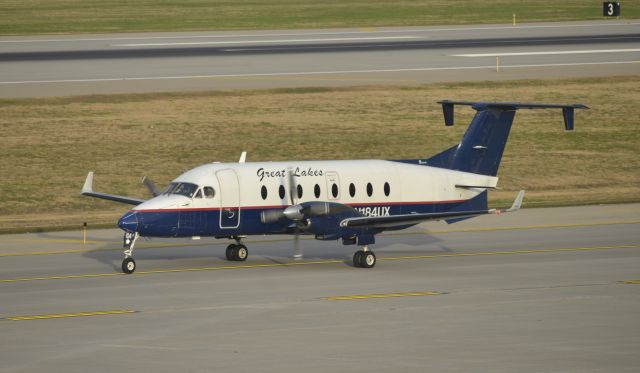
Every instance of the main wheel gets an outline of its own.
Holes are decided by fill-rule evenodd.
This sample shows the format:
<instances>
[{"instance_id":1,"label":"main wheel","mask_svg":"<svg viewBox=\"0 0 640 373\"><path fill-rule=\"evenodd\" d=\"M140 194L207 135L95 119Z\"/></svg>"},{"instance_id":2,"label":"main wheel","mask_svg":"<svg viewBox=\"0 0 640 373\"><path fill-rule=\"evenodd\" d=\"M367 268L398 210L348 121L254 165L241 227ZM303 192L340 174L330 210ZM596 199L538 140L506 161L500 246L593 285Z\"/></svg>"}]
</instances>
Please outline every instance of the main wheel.
<instances>
[{"instance_id":1,"label":"main wheel","mask_svg":"<svg viewBox=\"0 0 640 373\"><path fill-rule=\"evenodd\" d=\"M130 258L125 258L122 263L122 269L123 273L127 274L131 274L135 271L136 267L136 264L132 257L128 257Z\"/></svg>"},{"instance_id":2,"label":"main wheel","mask_svg":"<svg viewBox=\"0 0 640 373\"><path fill-rule=\"evenodd\" d=\"M371 251L367 251L366 253L365 251L361 257L361 267L366 268L371 268L375 266L376 262L376 258L375 254Z\"/></svg>"},{"instance_id":3,"label":"main wheel","mask_svg":"<svg viewBox=\"0 0 640 373\"><path fill-rule=\"evenodd\" d=\"M226 253L226 259L229 261L234 261L235 259L234 257L235 249L237 245L235 244L230 244L226 249L225 255Z\"/></svg>"},{"instance_id":4,"label":"main wheel","mask_svg":"<svg viewBox=\"0 0 640 373\"><path fill-rule=\"evenodd\" d=\"M248 250L246 246L242 244L240 244L236 246L235 253L235 258L233 258L237 261L244 261L247 259L248 255Z\"/></svg>"},{"instance_id":5,"label":"main wheel","mask_svg":"<svg viewBox=\"0 0 640 373\"><path fill-rule=\"evenodd\" d=\"M353 259L353 263L354 267L362 267L362 257L364 253L362 250L359 250L354 253Z\"/></svg>"}]
</instances>

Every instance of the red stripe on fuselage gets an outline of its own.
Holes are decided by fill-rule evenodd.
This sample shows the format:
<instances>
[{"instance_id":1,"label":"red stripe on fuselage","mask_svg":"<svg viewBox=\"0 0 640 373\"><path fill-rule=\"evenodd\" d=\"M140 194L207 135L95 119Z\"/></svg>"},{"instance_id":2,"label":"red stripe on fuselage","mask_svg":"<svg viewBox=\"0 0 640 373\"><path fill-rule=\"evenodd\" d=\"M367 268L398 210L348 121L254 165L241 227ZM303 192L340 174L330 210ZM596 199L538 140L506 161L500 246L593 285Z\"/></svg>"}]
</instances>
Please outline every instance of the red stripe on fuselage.
<instances>
[{"instance_id":1,"label":"red stripe on fuselage","mask_svg":"<svg viewBox=\"0 0 640 373\"><path fill-rule=\"evenodd\" d=\"M385 202L361 203L344 204L352 207L371 206L388 206L392 205L396 206L401 205L419 205L442 204L460 203L468 200L450 200L448 201L431 201L409 202ZM238 206L229 207L195 208L152 209L134 210L129 210L135 212L170 212L193 211L218 211L223 209L238 208ZM272 205L270 206L239 206L240 210L255 210L278 209L283 209L292 205ZM324 203L328 201L320 201Z\"/></svg>"}]
</instances>

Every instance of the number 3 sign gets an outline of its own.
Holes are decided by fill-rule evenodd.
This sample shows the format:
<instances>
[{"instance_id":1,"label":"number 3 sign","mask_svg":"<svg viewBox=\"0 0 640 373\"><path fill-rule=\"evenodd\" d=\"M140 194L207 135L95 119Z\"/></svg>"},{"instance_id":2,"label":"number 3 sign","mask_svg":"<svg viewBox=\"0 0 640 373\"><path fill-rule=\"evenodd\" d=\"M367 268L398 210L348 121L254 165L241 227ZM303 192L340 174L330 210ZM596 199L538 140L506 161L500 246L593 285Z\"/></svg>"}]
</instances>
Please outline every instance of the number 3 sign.
<instances>
[{"instance_id":1,"label":"number 3 sign","mask_svg":"<svg viewBox=\"0 0 640 373\"><path fill-rule=\"evenodd\" d=\"M606 17L619 17L620 15L620 2L603 2L603 16Z\"/></svg>"}]
</instances>

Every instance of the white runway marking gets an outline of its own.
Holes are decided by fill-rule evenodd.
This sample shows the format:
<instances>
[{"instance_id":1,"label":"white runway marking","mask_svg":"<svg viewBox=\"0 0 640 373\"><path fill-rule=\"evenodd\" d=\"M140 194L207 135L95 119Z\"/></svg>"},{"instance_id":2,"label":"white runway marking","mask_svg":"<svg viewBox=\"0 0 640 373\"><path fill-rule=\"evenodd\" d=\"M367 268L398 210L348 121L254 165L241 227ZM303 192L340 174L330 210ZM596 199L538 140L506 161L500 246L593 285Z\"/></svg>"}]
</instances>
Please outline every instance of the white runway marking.
<instances>
[{"instance_id":1,"label":"white runway marking","mask_svg":"<svg viewBox=\"0 0 640 373\"><path fill-rule=\"evenodd\" d=\"M122 44L113 44L114 47L145 47L172 46L195 45L214 45L237 44L251 44L274 43L310 42L342 41L352 41L375 40L386 40L409 39L416 39L416 36L391 36L387 37L371 37L349 38L335 38L313 39L294 39L282 40L278 39L268 40L252 40L230 41L214 41L192 42L182 42L160 43L144 43Z\"/></svg>"},{"instance_id":2,"label":"white runway marking","mask_svg":"<svg viewBox=\"0 0 640 373\"><path fill-rule=\"evenodd\" d=\"M494 53L468 54L456 54L450 56L463 57L484 57L507 56L522 56L545 55L556 55L579 54L585 54L608 53L619 53L636 52L640 52L640 49L609 49L607 50L586 50L564 51L549 51L527 52L516 52Z\"/></svg>"},{"instance_id":3,"label":"white runway marking","mask_svg":"<svg viewBox=\"0 0 640 373\"><path fill-rule=\"evenodd\" d=\"M79 38L35 39L28 39L0 40L0 43L36 43L59 42L103 41L145 40L193 39L208 38L228 38L251 37L271 37L294 36L335 35L364 34L379 34L400 33L433 32L468 31L495 30L539 29L554 28L563 28L624 27L640 25L637 21L627 23L580 24L576 25L564 25L560 24L542 25L522 25L514 26L510 25L500 26L472 27L420 29L381 30L369 31L338 31L316 32L301 33L245 34L211 35L181 35L149 36L105 37Z\"/></svg>"},{"instance_id":4,"label":"white runway marking","mask_svg":"<svg viewBox=\"0 0 640 373\"><path fill-rule=\"evenodd\" d=\"M466 70L495 69L495 65L482 65L480 66L453 67L414 68L398 69L345 70L327 71L293 72L258 73L240 74L222 74L200 75L169 76L151 77L132 77L110 78L84 79L37 80L29 81L0 81L0 85L21 84L64 83L100 82L119 81L163 80L190 79L225 78L252 77L287 76L319 75L338 74L380 73L399 72L427 71ZM543 67L565 67L578 66L601 65L634 64L640 63L640 61L612 61L610 62L561 63L549 64L501 65L501 68L520 68Z\"/></svg>"}]
</instances>

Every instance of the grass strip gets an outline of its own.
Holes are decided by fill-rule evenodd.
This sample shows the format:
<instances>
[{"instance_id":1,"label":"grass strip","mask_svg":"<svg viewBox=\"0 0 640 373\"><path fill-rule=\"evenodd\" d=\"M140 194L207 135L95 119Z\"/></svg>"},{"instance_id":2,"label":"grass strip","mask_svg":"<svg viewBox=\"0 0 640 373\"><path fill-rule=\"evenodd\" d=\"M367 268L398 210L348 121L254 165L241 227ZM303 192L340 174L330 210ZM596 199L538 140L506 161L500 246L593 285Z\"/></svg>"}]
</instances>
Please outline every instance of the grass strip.
<instances>
[{"instance_id":1,"label":"grass strip","mask_svg":"<svg viewBox=\"0 0 640 373\"><path fill-rule=\"evenodd\" d=\"M263 91L173 93L86 96L55 98L0 100L0 127L3 133L0 162L0 231L46 227L80 227L85 220L92 225L112 224L127 206L78 196L88 170L96 171L95 189L116 194L149 197L139 178L147 174L162 187L185 170L211 161L236 162L242 150L247 150L249 161L335 159L401 159L424 158L458 143L473 114L472 109L462 108L456 112L457 125L449 128L443 125L441 109L435 102L440 99L513 101L587 104L592 110L576 112L576 132L564 133L561 114L557 111L519 111L499 171L501 189L490 193L492 205L509 205L518 189L527 189L526 207L632 202L640 200L640 121L640 75L628 77L431 84L421 86L283 89Z\"/></svg>"},{"instance_id":2,"label":"grass strip","mask_svg":"<svg viewBox=\"0 0 640 373\"><path fill-rule=\"evenodd\" d=\"M518 22L589 20L602 19L602 1L567 0L560 2L550 2L546 0L486 0L482 1L464 0L447 0L433 1L403 0L390 2L385 0L330 0L324 1L302 0L259 1L251 0L142 0L132 1L110 0L24 0L0 2L0 12L3 20L0 24L0 34L6 35L56 33L102 33L156 31L233 30L352 27L419 26L448 24L511 23L515 13ZM622 16L627 19L640 17L640 3L636 1L627 1L622 3Z\"/></svg>"}]
</instances>

